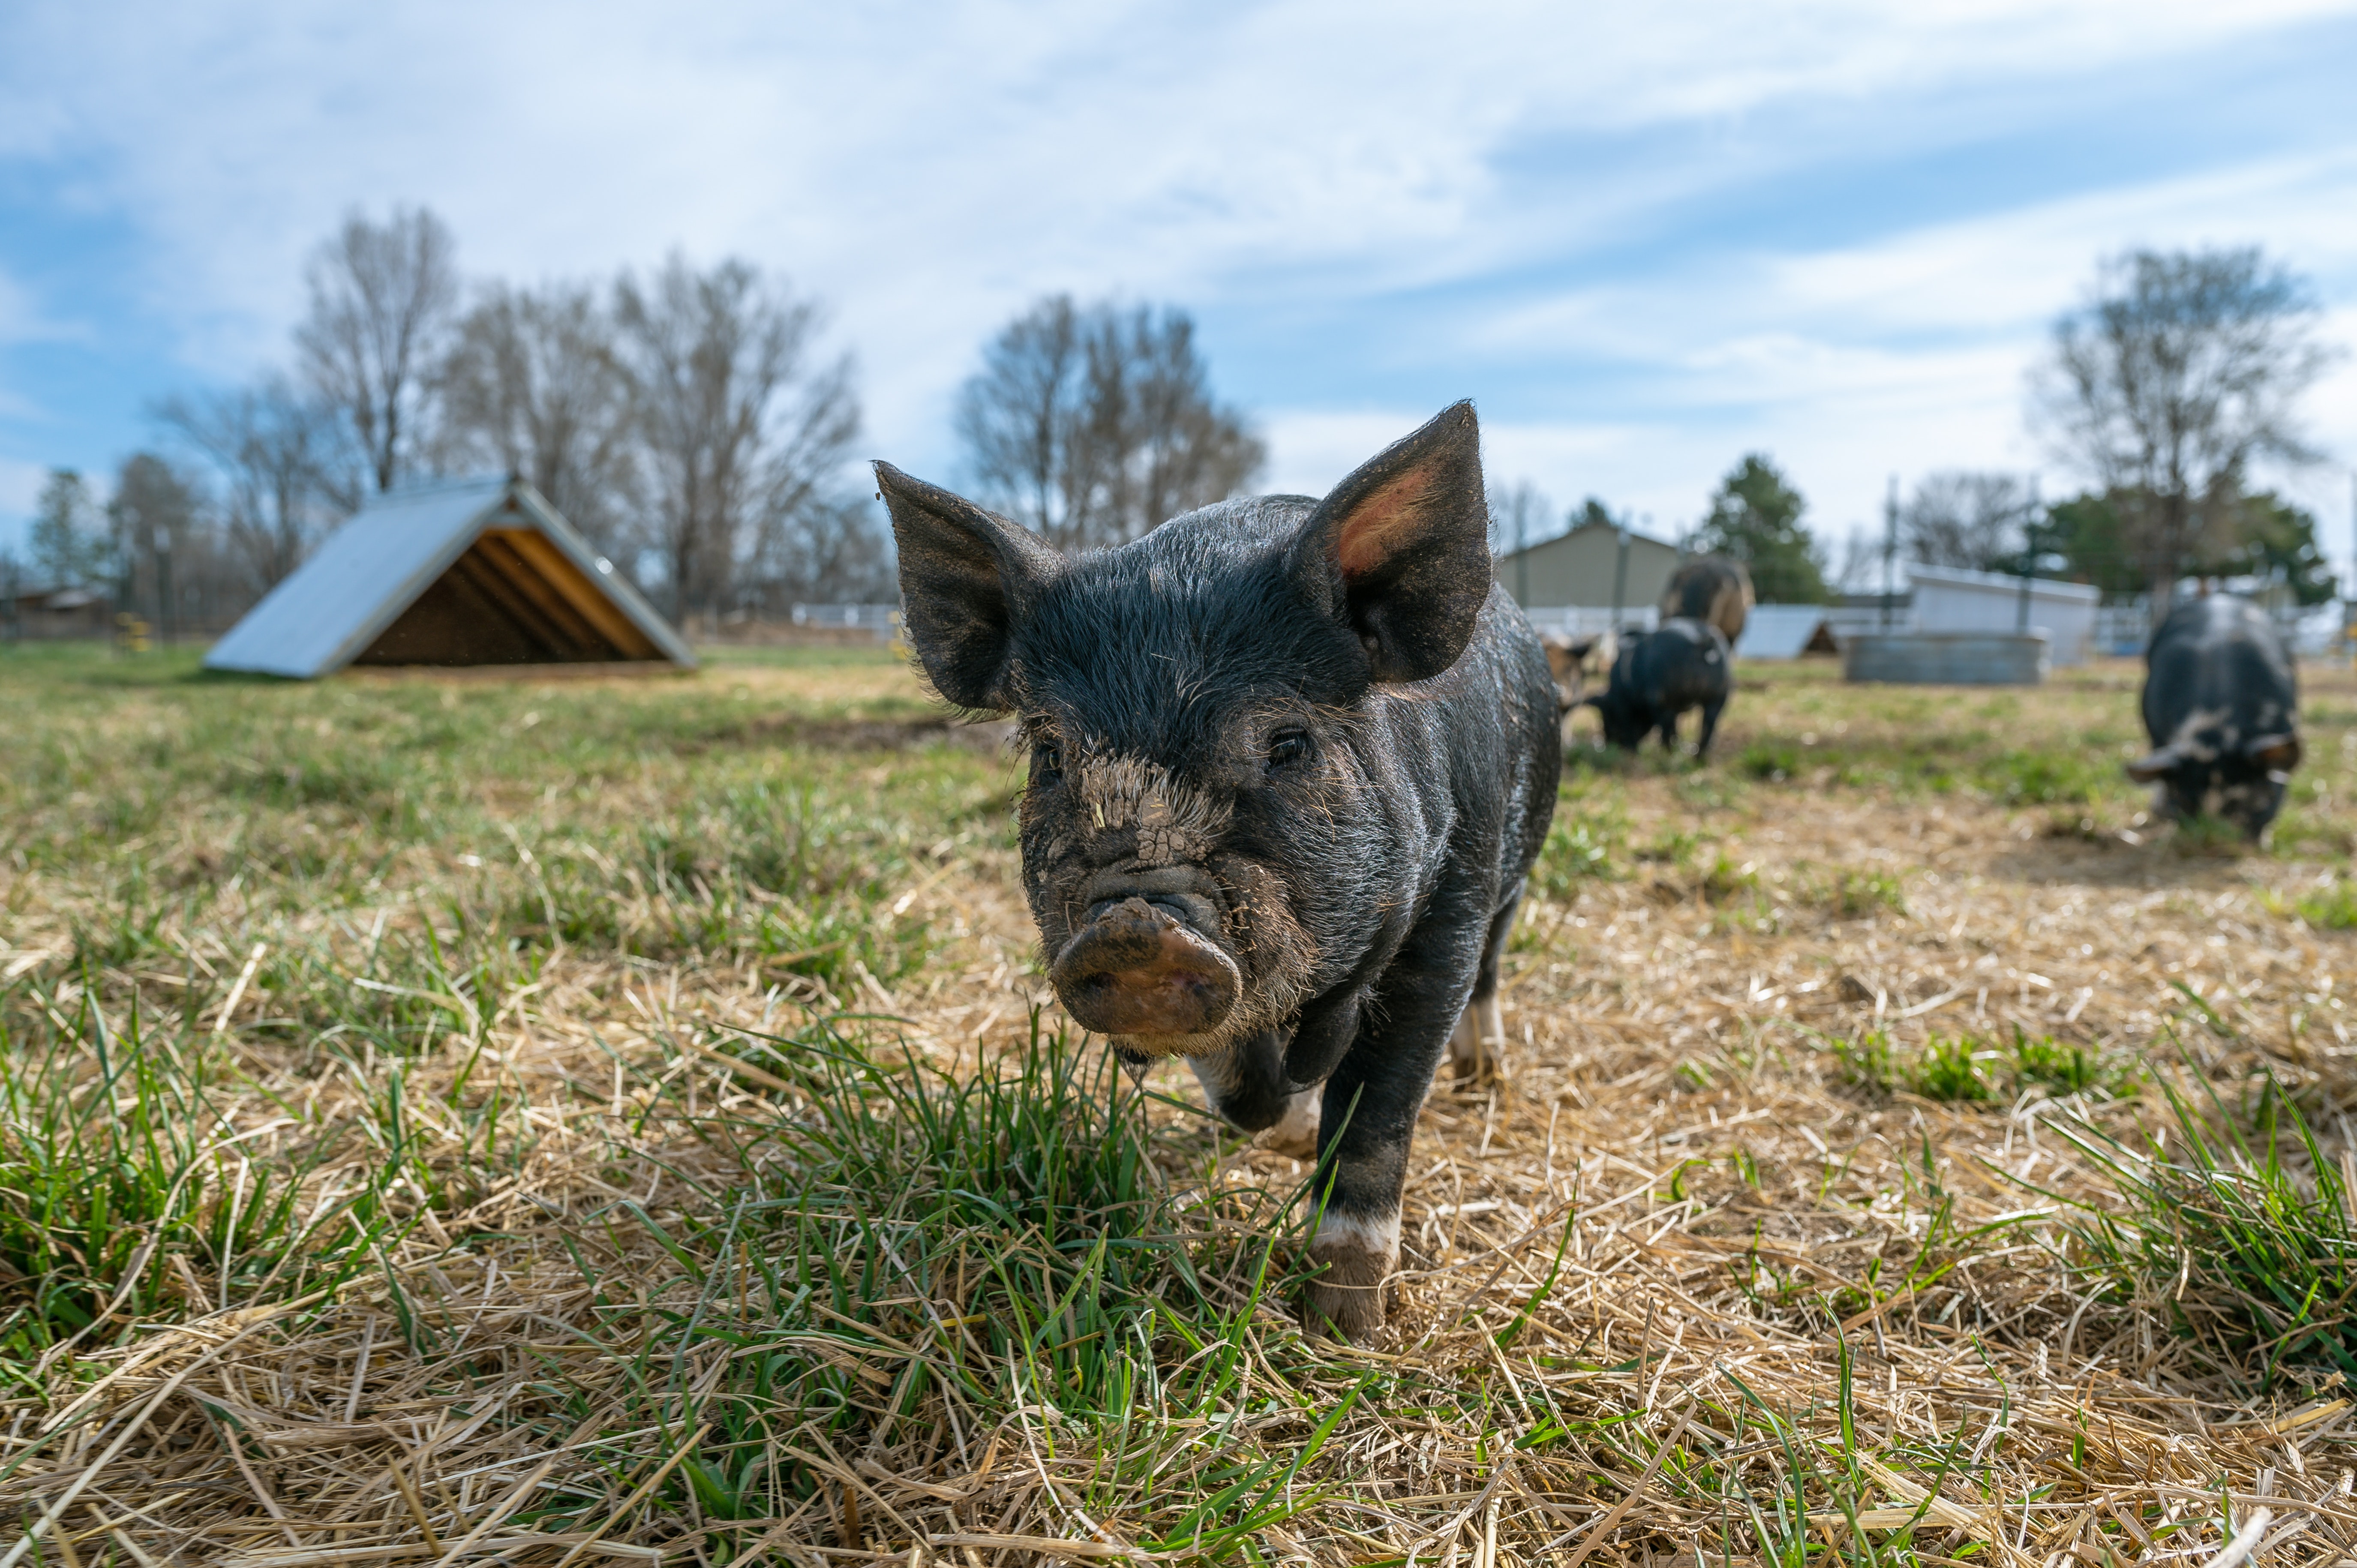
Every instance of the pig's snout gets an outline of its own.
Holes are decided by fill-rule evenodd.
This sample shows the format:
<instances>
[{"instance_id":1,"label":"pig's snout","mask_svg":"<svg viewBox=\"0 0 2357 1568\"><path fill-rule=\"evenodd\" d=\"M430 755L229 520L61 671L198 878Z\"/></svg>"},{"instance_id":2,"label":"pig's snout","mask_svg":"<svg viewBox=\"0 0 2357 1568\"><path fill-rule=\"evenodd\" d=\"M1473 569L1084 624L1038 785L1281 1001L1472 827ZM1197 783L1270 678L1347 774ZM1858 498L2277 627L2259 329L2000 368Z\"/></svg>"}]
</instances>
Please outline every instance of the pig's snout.
<instances>
[{"instance_id":1,"label":"pig's snout","mask_svg":"<svg viewBox=\"0 0 2357 1568\"><path fill-rule=\"evenodd\" d=\"M1068 940L1051 966L1049 978L1070 1014L1084 1026L1099 1033L1137 1037L1151 1050L1154 1036L1202 1035L1217 1028L1235 1004L1242 986L1237 965L1225 952L1164 906L1133 896L1097 906L1088 922Z\"/></svg>"}]
</instances>

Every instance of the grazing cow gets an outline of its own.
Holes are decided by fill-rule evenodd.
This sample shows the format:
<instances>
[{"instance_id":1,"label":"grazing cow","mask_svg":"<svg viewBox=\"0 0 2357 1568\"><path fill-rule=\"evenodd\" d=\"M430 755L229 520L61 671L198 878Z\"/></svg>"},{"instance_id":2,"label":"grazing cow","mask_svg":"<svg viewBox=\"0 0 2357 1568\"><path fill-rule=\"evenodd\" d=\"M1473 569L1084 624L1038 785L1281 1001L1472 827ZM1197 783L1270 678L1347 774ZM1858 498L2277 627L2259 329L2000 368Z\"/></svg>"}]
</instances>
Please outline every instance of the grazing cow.
<instances>
[{"instance_id":1,"label":"grazing cow","mask_svg":"<svg viewBox=\"0 0 2357 1568\"><path fill-rule=\"evenodd\" d=\"M2291 769L2301 760L2296 675L2278 635L2265 616L2246 601L2225 595L2190 600L2172 610L2151 639L2140 709L2154 751L2126 766L2136 781L2158 785L2158 808L2179 820L2212 811L2238 824L2255 842L2281 809Z\"/></svg>"},{"instance_id":2,"label":"grazing cow","mask_svg":"<svg viewBox=\"0 0 2357 1568\"><path fill-rule=\"evenodd\" d=\"M1706 758L1732 684L1728 640L1718 628L1697 619L1680 618L1665 621L1660 628L1623 643L1605 693L1584 700L1598 709L1607 743L1633 752L1649 734L1658 730L1665 750L1678 750L1677 720L1688 709L1699 707L1703 712L1695 755Z\"/></svg>"},{"instance_id":3,"label":"grazing cow","mask_svg":"<svg viewBox=\"0 0 2357 1568\"><path fill-rule=\"evenodd\" d=\"M1313 1136L1322 1213L1308 1254L1324 1271L1310 1287L1312 1314L1351 1339L1373 1335L1385 1319L1382 1285L1395 1265L1411 1130L1444 1054L1473 1068L1501 1041L1496 969L1529 870L1548 832L1561 763L1555 693L1537 636L1491 574L1477 420L1461 403L1356 470L1321 501L1290 495L1232 499L1185 514L1122 547L1066 557L1025 529L879 462L876 472L896 531L909 639L936 691L963 708L1015 715L1031 752L1018 817L1023 880L1054 988L1072 1018L1109 1037L1127 1063L1185 1056L1215 1108L1239 1128Z\"/></svg>"},{"instance_id":4,"label":"grazing cow","mask_svg":"<svg viewBox=\"0 0 2357 1568\"><path fill-rule=\"evenodd\" d=\"M1668 583L1658 608L1663 621L1678 618L1696 620L1717 627L1731 647L1739 639L1754 601L1753 586L1747 569L1741 563L1716 555L1693 558L1678 566Z\"/></svg>"}]
</instances>

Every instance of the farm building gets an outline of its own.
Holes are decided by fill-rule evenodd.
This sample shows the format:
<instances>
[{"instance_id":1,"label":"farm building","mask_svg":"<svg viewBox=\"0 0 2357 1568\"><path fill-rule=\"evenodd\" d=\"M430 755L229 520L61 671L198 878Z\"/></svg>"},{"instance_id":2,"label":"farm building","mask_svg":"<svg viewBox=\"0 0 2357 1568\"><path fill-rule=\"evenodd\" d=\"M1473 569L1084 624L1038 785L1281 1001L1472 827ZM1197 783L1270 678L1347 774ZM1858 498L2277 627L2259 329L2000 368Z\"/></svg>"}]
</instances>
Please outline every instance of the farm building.
<instances>
[{"instance_id":1,"label":"farm building","mask_svg":"<svg viewBox=\"0 0 2357 1568\"><path fill-rule=\"evenodd\" d=\"M470 666L611 663L693 668L694 658L674 630L528 483L508 478L479 478L406 488L375 499L336 531L303 565L279 584L209 652L206 668L310 679L352 665Z\"/></svg>"},{"instance_id":2,"label":"farm building","mask_svg":"<svg viewBox=\"0 0 2357 1568\"><path fill-rule=\"evenodd\" d=\"M1589 521L1558 537L1498 557L1493 565L1495 578L1524 607L1557 607L1609 609L1616 603L1615 584L1620 568L1620 530L1605 523ZM1630 611L1654 607L1683 556L1674 544L1631 532L1628 535L1627 574L1616 602Z\"/></svg>"},{"instance_id":3,"label":"farm building","mask_svg":"<svg viewBox=\"0 0 2357 1568\"><path fill-rule=\"evenodd\" d=\"M1905 568L1910 585L1909 614L1903 630L1924 633L1976 632L2012 633L2021 627L2024 581L2021 577L1964 569L1910 564ZM2046 631L2051 664L2067 666L2083 663L2093 655L2100 590L2093 586L2036 577L2029 581L2027 629Z\"/></svg>"},{"instance_id":4,"label":"farm building","mask_svg":"<svg viewBox=\"0 0 2357 1568\"><path fill-rule=\"evenodd\" d=\"M1813 605L1755 605L1749 612L1742 634L1732 650L1736 657L1749 660L1790 660L1806 654L1837 654L1838 646L1825 607Z\"/></svg>"},{"instance_id":5,"label":"farm building","mask_svg":"<svg viewBox=\"0 0 2357 1568\"><path fill-rule=\"evenodd\" d=\"M0 638L9 640L104 638L113 632L113 604L106 590L82 585L0 592Z\"/></svg>"}]
</instances>

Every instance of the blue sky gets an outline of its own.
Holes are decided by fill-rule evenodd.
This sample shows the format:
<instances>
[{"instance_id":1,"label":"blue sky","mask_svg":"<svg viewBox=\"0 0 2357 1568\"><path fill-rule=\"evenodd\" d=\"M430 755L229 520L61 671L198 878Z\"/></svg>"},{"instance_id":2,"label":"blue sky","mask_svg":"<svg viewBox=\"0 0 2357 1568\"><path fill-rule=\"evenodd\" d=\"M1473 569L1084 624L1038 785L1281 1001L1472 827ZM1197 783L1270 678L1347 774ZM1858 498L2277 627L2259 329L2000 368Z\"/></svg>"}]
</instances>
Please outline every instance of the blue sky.
<instances>
[{"instance_id":1,"label":"blue sky","mask_svg":"<svg viewBox=\"0 0 2357 1568\"><path fill-rule=\"evenodd\" d=\"M1315 491L1450 400L1478 399L1494 472L1534 480L1561 508L1591 492L1675 532L1743 451L1770 451L1810 498L1812 523L1834 541L1876 516L1887 478L1954 467L2038 468L2050 491L2076 480L2024 424L2023 383L2054 315L2082 295L2099 257L2130 244L2261 243L2315 280L2337 341L2357 345L2357 3L1707 4L1654 7L1055 4L829 6L120 5L17 0L0 12L0 544L13 541L49 465L103 471L155 434L144 412L161 394L239 380L284 359L306 253L350 208L425 202L453 224L469 273L528 280L738 252L824 297L860 364L869 450L921 474L957 477L947 409L985 336L1038 294L1057 289L1181 303L1196 312L1222 393L1254 411L1273 447L1269 488ZM2335 558L2349 560L2357 364L2345 360L2308 406L2329 463L2284 480L2321 514Z\"/></svg>"}]
</instances>

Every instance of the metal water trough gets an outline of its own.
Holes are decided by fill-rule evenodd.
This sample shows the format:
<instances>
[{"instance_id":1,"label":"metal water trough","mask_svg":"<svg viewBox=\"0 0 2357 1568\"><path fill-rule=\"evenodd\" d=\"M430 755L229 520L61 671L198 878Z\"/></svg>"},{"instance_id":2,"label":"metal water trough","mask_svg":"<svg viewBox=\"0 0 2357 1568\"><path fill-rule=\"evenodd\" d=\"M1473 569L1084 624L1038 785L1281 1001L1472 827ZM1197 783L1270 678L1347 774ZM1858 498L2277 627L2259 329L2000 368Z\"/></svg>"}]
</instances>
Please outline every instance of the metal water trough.
<instances>
[{"instance_id":1,"label":"metal water trough","mask_svg":"<svg viewBox=\"0 0 2357 1568\"><path fill-rule=\"evenodd\" d=\"M2025 633L1946 632L1855 633L1843 639L1844 675L1846 682L1921 684L1980 685L2040 684L2050 669L2049 637L2042 629Z\"/></svg>"}]
</instances>

